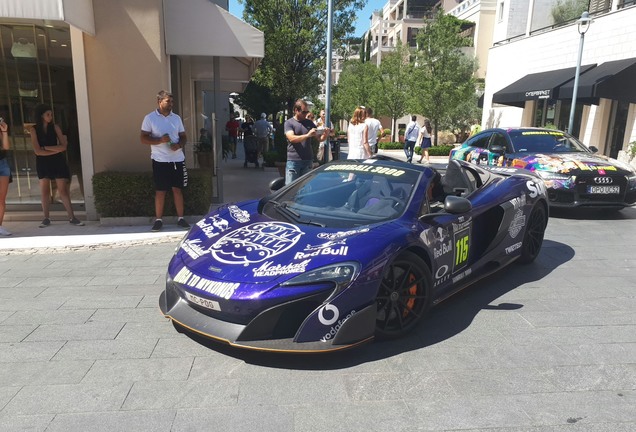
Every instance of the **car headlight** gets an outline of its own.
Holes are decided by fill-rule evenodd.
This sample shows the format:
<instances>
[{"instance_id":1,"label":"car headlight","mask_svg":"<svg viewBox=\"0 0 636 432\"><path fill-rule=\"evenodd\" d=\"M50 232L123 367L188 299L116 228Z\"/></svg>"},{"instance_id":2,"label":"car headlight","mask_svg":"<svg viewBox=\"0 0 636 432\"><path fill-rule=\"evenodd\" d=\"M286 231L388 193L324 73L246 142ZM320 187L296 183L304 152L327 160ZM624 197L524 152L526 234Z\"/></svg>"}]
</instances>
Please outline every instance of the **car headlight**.
<instances>
[{"instance_id":1,"label":"car headlight","mask_svg":"<svg viewBox=\"0 0 636 432\"><path fill-rule=\"evenodd\" d=\"M343 262L318 268L304 273L282 283L280 286L287 287L320 283L331 282L336 285L336 292L344 288L358 275L360 267L357 262Z\"/></svg>"},{"instance_id":2,"label":"car headlight","mask_svg":"<svg viewBox=\"0 0 636 432\"><path fill-rule=\"evenodd\" d=\"M628 187L631 191L631 189L636 189L636 173L632 174L628 177Z\"/></svg>"},{"instance_id":3,"label":"car headlight","mask_svg":"<svg viewBox=\"0 0 636 432\"><path fill-rule=\"evenodd\" d=\"M538 170L534 172L538 174L545 180L568 180L572 177L571 176L566 174L548 171L547 171Z\"/></svg>"}]
</instances>

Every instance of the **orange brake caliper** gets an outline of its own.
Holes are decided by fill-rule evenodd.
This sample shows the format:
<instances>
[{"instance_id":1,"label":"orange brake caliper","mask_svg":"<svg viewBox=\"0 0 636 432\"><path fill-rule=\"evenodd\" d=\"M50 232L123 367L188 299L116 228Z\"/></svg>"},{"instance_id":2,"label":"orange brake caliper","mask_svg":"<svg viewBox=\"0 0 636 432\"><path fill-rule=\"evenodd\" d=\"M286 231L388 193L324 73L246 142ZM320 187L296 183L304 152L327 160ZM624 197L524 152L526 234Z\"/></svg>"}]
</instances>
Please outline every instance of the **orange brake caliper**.
<instances>
[{"instance_id":1,"label":"orange brake caliper","mask_svg":"<svg viewBox=\"0 0 636 432\"><path fill-rule=\"evenodd\" d=\"M403 312L403 317L406 317L408 314L413 308L415 304L416 300L415 298L410 298L406 303L406 307L404 311ZM408 290L409 294L413 296L417 295L417 284L413 284ZM409 276L409 282L414 282L415 280L415 275L412 274L414 273L410 273Z\"/></svg>"}]
</instances>

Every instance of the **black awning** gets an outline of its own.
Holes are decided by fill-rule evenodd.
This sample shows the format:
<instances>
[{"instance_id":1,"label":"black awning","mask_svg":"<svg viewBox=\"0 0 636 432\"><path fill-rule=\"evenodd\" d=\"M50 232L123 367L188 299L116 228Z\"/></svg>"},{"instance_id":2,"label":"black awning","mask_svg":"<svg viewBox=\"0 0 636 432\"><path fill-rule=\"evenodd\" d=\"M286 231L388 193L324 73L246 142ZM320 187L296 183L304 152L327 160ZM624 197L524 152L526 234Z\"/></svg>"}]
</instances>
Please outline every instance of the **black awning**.
<instances>
[{"instance_id":1,"label":"black awning","mask_svg":"<svg viewBox=\"0 0 636 432\"><path fill-rule=\"evenodd\" d=\"M553 70L539 73L529 74L515 82L493 94L492 102L507 105L523 107L526 100L547 99L559 99L559 90L561 86L574 79L576 67L564 68L566 69ZM595 67L595 65L581 66L581 74Z\"/></svg>"},{"instance_id":2,"label":"black awning","mask_svg":"<svg viewBox=\"0 0 636 432\"><path fill-rule=\"evenodd\" d=\"M634 78L636 75L636 58L630 58L621 60L606 62L580 75L577 95L577 99L604 98L627 102L636 103L636 81ZM571 81L561 87L559 94L559 99L572 99L573 93L574 81Z\"/></svg>"}]
</instances>

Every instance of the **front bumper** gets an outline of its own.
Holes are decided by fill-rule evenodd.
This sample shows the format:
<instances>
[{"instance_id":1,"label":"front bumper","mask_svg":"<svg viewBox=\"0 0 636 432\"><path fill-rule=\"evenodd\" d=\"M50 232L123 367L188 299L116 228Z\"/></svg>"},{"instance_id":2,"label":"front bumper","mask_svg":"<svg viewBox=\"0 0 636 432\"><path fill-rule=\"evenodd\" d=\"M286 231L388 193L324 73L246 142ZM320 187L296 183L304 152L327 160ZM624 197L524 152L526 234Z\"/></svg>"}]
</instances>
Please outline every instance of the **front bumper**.
<instances>
[{"instance_id":1,"label":"front bumper","mask_svg":"<svg viewBox=\"0 0 636 432\"><path fill-rule=\"evenodd\" d=\"M326 300L328 293L320 293L286 302L272 307L262 312L245 324L228 322L209 316L199 307L192 304L182 297L178 289L168 281L165 291L161 295L159 301L160 308L163 314L177 324L199 334L237 347L265 351L290 352L323 352L340 350L353 347L372 340L376 317L375 304L370 304L342 323L334 337L325 341L296 342L298 334L306 317ZM302 314L311 309L303 318L296 315Z\"/></svg>"}]
</instances>

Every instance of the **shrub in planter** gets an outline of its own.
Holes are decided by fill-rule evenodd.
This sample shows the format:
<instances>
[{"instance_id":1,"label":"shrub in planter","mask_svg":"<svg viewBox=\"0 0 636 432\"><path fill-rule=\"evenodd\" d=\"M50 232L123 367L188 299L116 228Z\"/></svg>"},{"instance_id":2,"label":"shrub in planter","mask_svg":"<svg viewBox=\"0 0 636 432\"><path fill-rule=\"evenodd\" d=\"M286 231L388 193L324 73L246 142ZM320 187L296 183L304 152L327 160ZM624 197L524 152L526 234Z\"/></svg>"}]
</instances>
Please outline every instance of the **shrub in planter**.
<instances>
[{"instance_id":1,"label":"shrub in planter","mask_svg":"<svg viewBox=\"0 0 636 432\"><path fill-rule=\"evenodd\" d=\"M133 217L146 216L150 217L155 214L154 205L155 192L151 172L126 172L108 171L95 174L92 179L96 209L101 217ZM184 198L184 210L186 215L201 215L207 213L211 204L212 188L211 170L188 169L188 186L183 190ZM176 216L172 195L169 191L166 197L164 212L165 216Z\"/></svg>"},{"instance_id":2,"label":"shrub in planter","mask_svg":"<svg viewBox=\"0 0 636 432\"><path fill-rule=\"evenodd\" d=\"M380 149L387 150L401 150L404 148L404 144L399 142L382 142L378 144Z\"/></svg>"},{"instance_id":3,"label":"shrub in planter","mask_svg":"<svg viewBox=\"0 0 636 432\"><path fill-rule=\"evenodd\" d=\"M453 145L440 145L438 146L433 146L428 148L429 154L429 156L449 156L450 152L454 147ZM422 150L419 146L415 148L415 153L419 155L423 154L422 153Z\"/></svg>"}]
</instances>

